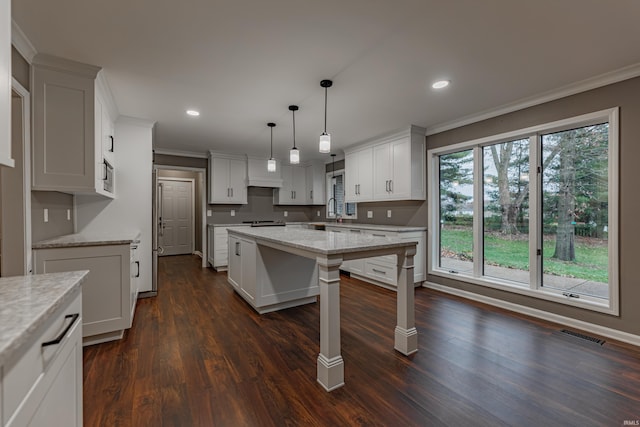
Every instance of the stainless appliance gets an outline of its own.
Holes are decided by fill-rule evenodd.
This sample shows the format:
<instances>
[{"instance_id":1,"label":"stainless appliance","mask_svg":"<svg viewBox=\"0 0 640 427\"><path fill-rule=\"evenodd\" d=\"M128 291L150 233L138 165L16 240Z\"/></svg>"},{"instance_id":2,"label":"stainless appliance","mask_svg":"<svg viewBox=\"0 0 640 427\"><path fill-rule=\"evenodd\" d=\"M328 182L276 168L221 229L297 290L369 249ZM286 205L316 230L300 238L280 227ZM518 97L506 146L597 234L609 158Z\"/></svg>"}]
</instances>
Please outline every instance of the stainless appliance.
<instances>
[{"instance_id":1,"label":"stainless appliance","mask_svg":"<svg viewBox=\"0 0 640 427\"><path fill-rule=\"evenodd\" d=\"M103 162L103 189L108 192L113 193L114 175L113 166L105 159Z\"/></svg>"},{"instance_id":2,"label":"stainless appliance","mask_svg":"<svg viewBox=\"0 0 640 427\"><path fill-rule=\"evenodd\" d=\"M158 184L158 174L156 169L153 169L152 176L152 288L150 292L145 292L140 294L139 297L149 297L157 295L158 252L160 249L158 243L158 232L163 228L158 226L161 219L161 207L158 206L162 199L160 193L161 189Z\"/></svg>"}]
</instances>

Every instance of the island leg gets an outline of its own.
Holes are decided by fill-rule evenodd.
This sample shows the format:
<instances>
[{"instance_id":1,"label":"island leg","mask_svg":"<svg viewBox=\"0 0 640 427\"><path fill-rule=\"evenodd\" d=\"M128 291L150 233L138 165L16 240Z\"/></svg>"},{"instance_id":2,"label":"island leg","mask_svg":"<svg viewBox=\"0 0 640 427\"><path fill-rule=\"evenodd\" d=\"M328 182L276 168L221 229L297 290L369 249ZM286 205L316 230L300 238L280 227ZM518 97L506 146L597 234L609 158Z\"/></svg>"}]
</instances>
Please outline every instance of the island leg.
<instances>
[{"instance_id":1,"label":"island leg","mask_svg":"<svg viewBox=\"0 0 640 427\"><path fill-rule=\"evenodd\" d=\"M415 327L414 280L414 271L413 261L416 250L416 246L406 247L402 252L397 254L398 281L397 282L397 325L395 329L395 349L405 355L409 355L416 352L418 348L417 343L417 331Z\"/></svg>"},{"instance_id":2,"label":"island leg","mask_svg":"<svg viewBox=\"0 0 640 427\"><path fill-rule=\"evenodd\" d=\"M317 380L327 391L331 391L344 385L344 362L341 355L340 326L340 284L339 267L342 262L342 257L337 258L318 258L320 297L320 353L317 360Z\"/></svg>"}]
</instances>

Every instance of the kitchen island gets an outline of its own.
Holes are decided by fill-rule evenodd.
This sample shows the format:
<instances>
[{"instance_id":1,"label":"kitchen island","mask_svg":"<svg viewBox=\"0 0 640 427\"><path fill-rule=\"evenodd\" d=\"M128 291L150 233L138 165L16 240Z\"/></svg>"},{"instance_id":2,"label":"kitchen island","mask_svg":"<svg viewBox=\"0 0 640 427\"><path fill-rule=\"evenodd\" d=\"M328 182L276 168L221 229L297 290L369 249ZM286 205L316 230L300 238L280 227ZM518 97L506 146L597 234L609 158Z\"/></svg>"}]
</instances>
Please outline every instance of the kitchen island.
<instances>
[{"instance_id":1,"label":"kitchen island","mask_svg":"<svg viewBox=\"0 0 640 427\"><path fill-rule=\"evenodd\" d=\"M259 300L265 294L265 287L274 302L285 304L282 308L308 303L315 299L314 295L320 295L320 353L317 360L317 381L329 392L344 385L344 362L341 355L340 332L340 277L339 268L343 261L386 255L397 255L397 325L395 329L395 349L405 355L409 355L417 351L417 332L415 326L413 272L413 259L416 252L416 242L393 238L303 229L290 230L285 227L267 227L261 228L229 228L229 281L240 295L258 310Z\"/></svg>"}]
</instances>

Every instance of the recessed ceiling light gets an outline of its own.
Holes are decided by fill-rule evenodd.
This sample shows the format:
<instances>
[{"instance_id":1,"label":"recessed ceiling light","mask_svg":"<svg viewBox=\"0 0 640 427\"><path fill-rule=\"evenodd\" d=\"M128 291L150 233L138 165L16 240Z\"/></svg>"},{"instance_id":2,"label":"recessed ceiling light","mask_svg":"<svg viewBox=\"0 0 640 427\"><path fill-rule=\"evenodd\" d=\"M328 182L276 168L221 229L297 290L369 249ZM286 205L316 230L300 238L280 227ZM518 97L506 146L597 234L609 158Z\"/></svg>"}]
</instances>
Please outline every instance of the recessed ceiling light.
<instances>
[{"instance_id":1,"label":"recessed ceiling light","mask_svg":"<svg viewBox=\"0 0 640 427\"><path fill-rule=\"evenodd\" d=\"M186 113L187 115L194 116L199 116L200 114L200 112L196 110L187 110Z\"/></svg>"},{"instance_id":2,"label":"recessed ceiling light","mask_svg":"<svg viewBox=\"0 0 640 427\"><path fill-rule=\"evenodd\" d=\"M432 84L432 88L437 89L441 89L447 87L450 83L450 81L448 80L439 80L441 81L436 81L436 82Z\"/></svg>"}]
</instances>

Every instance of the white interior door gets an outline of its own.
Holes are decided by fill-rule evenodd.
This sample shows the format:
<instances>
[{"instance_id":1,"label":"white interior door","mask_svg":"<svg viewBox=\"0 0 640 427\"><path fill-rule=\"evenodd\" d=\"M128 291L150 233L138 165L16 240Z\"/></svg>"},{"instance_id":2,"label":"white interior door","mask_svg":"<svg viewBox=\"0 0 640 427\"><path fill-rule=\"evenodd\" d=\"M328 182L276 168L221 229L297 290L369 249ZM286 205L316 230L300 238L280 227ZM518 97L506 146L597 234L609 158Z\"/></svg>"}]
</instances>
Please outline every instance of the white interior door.
<instances>
[{"instance_id":1,"label":"white interior door","mask_svg":"<svg viewBox=\"0 0 640 427\"><path fill-rule=\"evenodd\" d=\"M160 186L161 190L160 195L161 199L161 216L160 221L162 230L159 230L159 244L163 249L161 255L170 255L191 254L193 250L193 181L186 181L163 179L159 179Z\"/></svg>"}]
</instances>

